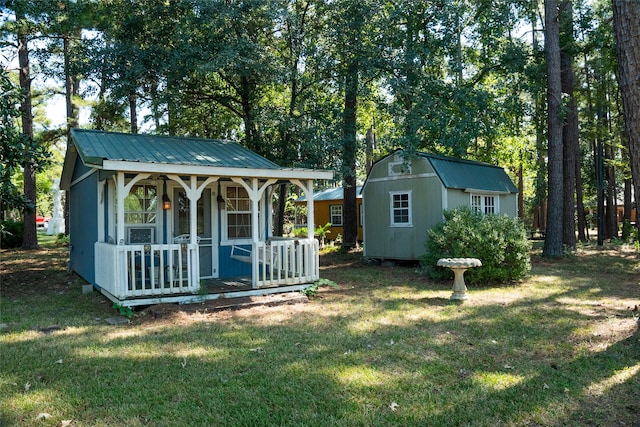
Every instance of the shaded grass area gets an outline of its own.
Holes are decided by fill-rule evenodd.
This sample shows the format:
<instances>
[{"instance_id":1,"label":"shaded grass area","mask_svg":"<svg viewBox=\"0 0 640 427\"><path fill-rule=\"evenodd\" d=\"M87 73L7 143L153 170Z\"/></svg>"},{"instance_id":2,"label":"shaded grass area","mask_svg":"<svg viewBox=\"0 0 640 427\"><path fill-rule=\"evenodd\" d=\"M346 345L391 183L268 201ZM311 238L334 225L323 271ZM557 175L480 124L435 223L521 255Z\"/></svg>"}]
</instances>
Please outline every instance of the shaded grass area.
<instances>
[{"instance_id":1,"label":"shaded grass area","mask_svg":"<svg viewBox=\"0 0 640 427\"><path fill-rule=\"evenodd\" d=\"M59 425L66 419L76 426L271 425L311 426L468 425L474 426L635 425L640 411L640 335L629 307L640 303L638 254L615 247L599 251L583 248L577 255L561 261L547 261L533 255L533 275L524 282L510 286L470 287L471 300L464 303L450 302L451 282L432 283L409 267L384 268L363 263L360 253L322 255L321 275L338 283L341 289L321 288L320 295L307 304L214 312L174 312L165 318L151 319L141 310L129 325L108 326L103 318L117 315L102 296L80 294L82 281L66 273L66 249L47 244L38 252L1 252L2 284L0 306L0 322L7 325L0 332L0 426ZM44 412L51 417L35 421Z\"/></svg>"}]
</instances>

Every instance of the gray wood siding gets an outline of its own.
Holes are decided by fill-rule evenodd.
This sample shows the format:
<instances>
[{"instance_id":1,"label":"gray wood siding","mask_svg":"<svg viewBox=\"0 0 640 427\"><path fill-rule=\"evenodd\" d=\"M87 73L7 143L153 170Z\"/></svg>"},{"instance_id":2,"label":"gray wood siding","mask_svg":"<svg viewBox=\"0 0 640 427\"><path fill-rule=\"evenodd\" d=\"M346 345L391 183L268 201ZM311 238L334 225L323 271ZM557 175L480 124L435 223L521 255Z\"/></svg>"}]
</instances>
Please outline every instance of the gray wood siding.
<instances>
[{"instance_id":1,"label":"gray wood siding","mask_svg":"<svg viewBox=\"0 0 640 427\"><path fill-rule=\"evenodd\" d=\"M364 224L364 256L378 259L417 260L425 251L424 245L427 239L427 231L435 225L443 220L443 209L449 210L462 206L470 206L470 194L460 189L446 189L427 159L420 157L411 160L411 174L389 176L389 163L401 161L399 156L392 155L375 163L368 177L363 190ZM412 227L391 227L391 192L411 191ZM499 201L499 213L514 217L517 215L516 208L517 194L495 194Z\"/></svg>"},{"instance_id":2,"label":"gray wood siding","mask_svg":"<svg viewBox=\"0 0 640 427\"><path fill-rule=\"evenodd\" d=\"M394 155L377 163L370 173L363 197L363 205L365 210L364 247L364 256L383 259L414 260L425 252L424 246L427 236L426 232L434 224L442 220L442 201L443 187L437 176L428 176L434 173L427 161L423 159L414 159L411 163L411 175L388 177L388 164L395 161ZM411 205L412 227L397 227L391 226L391 192L411 192Z\"/></svg>"}]
</instances>

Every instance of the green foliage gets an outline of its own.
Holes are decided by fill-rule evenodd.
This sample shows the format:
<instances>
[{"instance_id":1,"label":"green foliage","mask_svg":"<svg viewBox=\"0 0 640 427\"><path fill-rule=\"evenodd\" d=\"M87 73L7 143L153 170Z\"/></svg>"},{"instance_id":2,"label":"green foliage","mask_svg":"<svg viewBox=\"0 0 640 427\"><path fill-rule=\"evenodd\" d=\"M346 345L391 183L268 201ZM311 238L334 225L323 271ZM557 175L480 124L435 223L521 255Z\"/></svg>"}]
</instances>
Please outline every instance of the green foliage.
<instances>
[{"instance_id":1,"label":"green foliage","mask_svg":"<svg viewBox=\"0 0 640 427\"><path fill-rule=\"evenodd\" d=\"M339 286L334 281L327 279L323 278L315 282L312 285L300 291L309 298L317 297L320 286L326 286L331 287L335 289L339 289Z\"/></svg>"},{"instance_id":2,"label":"green foliage","mask_svg":"<svg viewBox=\"0 0 640 427\"><path fill-rule=\"evenodd\" d=\"M33 202L26 199L15 184L13 179L25 164L29 164L36 170L41 170L47 163L49 153L46 148L21 133L17 126L17 120L20 115L20 104L22 97L20 89L13 84L4 70L0 70L0 201L1 209L6 210L16 209L21 210L34 208Z\"/></svg>"},{"instance_id":3,"label":"green foliage","mask_svg":"<svg viewBox=\"0 0 640 427\"><path fill-rule=\"evenodd\" d=\"M0 221L0 247L3 249L18 248L22 246L23 240L23 221L7 220L5 221Z\"/></svg>"},{"instance_id":4,"label":"green foliage","mask_svg":"<svg viewBox=\"0 0 640 427\"><path fill-rule=\"evenodd\" d=\"M70 237L64 233L59 233L56 235L56 239L55 241L56 245L63 246L68 246L70 242Z\"/></svg>"},{"instance_id":5,"label":"green foliage","mask_svg":"<svg viewBox=\"0 0 640 427\"><path fill-rule=\"evenodd\" d=\"M625 219L623 222L622 227L622 240L626 242L630 242L637 241L637 229L629 220Z\"/></svg>"},{"instance_id":6,"label":"green foliage","mask_svg":"<svg viewBox=\"0 0 640 427\"><path fill-rule=\"evenodd\" d=\"M330 232L329 228L331 227L331 223L328 223L323 226L316 227L314 230L314 236L315 236L324 240ZM294 234L296 237L303 238L307 236L308 232L308 227L299 227L294 230Z\"/></svg>"},{"instance_id":7,"label":"green foliage","mask_svg":"<svg viewBox=\"0 0 640 427\"><path fill-rule=\"evenodd\" d=\"M314 234L322 239L325 239L327 235L331 233L332 232L328 229L331 227L331 223L329 222L322 226L316 227L314 231Z\"/></svg>"},{"instance_id":8,"label":"green foliage","mask_svg":"<svg viewBox=\"0 0 640 427\"><path fill-rule=\"evenodd\" d=\"M122 305L118 303L114 303L112 307L112 308L117 309L120 315L129 318L129 319L133 317L134 313L131 307L125 306Z\"/></svg>"},{"instance_id":9,"label":"green foliage","mask_svg":"<svg viewBox=\"0 0 640 427\"><path fill-rule=\"evenodd\" d=\"M529 252L531 248L524 225L517 219L502 215L484 215L465 207L443 212L446 219L428 231L428 239L425 245L427 253L421 257L421 263L428 275L435 279L443 279L451 277L451 270L436 266L437 260L441 258L468 257L480 259L483 265L479 268L474 268L467 271L465 277L469 283L499 283L520 280L527 276L531 268Z\"/></svg>"}]
</instances>

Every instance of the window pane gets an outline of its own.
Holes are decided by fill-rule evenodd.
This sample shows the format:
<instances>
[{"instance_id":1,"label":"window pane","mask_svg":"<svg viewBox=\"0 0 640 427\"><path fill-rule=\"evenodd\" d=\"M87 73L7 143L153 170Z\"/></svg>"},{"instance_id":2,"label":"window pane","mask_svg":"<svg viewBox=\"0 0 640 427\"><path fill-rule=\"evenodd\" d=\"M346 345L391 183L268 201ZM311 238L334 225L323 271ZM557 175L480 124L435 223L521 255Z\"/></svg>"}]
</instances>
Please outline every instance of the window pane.
<instances>
[{"instance_id":1,"label":"window pane","mask_svg":"<svg viewBox=\"0 0 640 427\"><path fill-rule=\"evenodd\" d=\"M410 197L409 193L399 193L392 195L392 224L410 224Z\"/></svg>"},{"instance_id":2,"label":"window pane","mask_svg":"<svg viewBox=\"0 0 640 427\"><path fill-rule=\"evenodd\" d=\"M228 215L228 237L233 239L234 238L246 238L251 237L251 214L237 214L233 213Z\"/></svg>"},{"instance_id":3,"label":"window pane","mask_svg":"<svg viewBox=\"0 0 640 427\"><path fill-rule=\"evenodd\" d=\"M250 238L252 234L251 229L251 211L252 205L247 192L243 187L235 186L230 186L225 188L224 194L226 194L226 221L227 225L226 230L228 239L241 239Z\"/></svg>"},{"instance_id":4,"label":"window pane","mask_svg":"<svg viewBox=\"0 0 640 427\"><path fill-rule=\"evenodd\" d=\"M125 223L129 224L156 223L157 199L157 190L155 186L147 185L134 185L125 199L124 210L125 208Z\"/></svg>"},{"instance_id":5,"label":"window pane","mask_svg":"<svg viewBox=\"0 0 640 427\"><path fill-rule=\"evenodd\" d=\"M341 205L331 205L330 208L330 221L333 226L339 226L343 225L343 206Z\"/></svg>"}]
</instances>

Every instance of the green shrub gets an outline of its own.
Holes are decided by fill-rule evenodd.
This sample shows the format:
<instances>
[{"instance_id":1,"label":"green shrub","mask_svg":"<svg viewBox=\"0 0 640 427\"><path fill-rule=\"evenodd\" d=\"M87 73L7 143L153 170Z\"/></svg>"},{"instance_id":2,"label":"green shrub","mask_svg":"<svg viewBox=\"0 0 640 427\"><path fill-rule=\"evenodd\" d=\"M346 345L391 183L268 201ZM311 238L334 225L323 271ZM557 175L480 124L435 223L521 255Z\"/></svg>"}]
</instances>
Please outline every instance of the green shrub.
<instances>
[{"instance_id":1,"label":"green shrub","mask_svg":"<svg viewBox=\"0 0 640 427\"><path fill-rule=\"evenodd\" d=\"M70 242L70 237L64 233L58 233L56 236L56 244L62 246L69 246Z\"/></svg>"},{"instance_id":2,"label":"green shrub","mask_svg":"<svg viewBox=\"0 0 640 427\"><path fill-rule=\"evenodd\" d=\"M17 248L21 247L23 242L23 221L8 220L0 221L0 235L1 245L0 245L2 249Z\"/></svg>"},{"instance_id":3,"label":"green shrub","mask_svg":"<svg viewBox=\"0 0 640 427\"><path fill-rule=\"evenodd\" d=\"M527 276L531 268L529 252L532 246L527 238L527 230L519 220L505 215L484 215L465 207L443 212L446 219L428 231L428 239L425 245L427 253L421 257L421 264L430 278L437 279L447 279L453 276L451 269L435 266L439 258L479 258L483 267L468 269L464 279L470 283L500 283L520 280Z\"/></svg>"}]
</instances>

